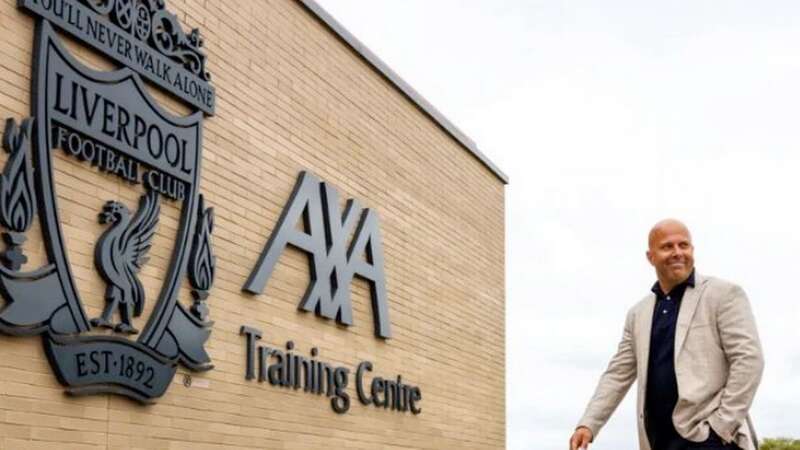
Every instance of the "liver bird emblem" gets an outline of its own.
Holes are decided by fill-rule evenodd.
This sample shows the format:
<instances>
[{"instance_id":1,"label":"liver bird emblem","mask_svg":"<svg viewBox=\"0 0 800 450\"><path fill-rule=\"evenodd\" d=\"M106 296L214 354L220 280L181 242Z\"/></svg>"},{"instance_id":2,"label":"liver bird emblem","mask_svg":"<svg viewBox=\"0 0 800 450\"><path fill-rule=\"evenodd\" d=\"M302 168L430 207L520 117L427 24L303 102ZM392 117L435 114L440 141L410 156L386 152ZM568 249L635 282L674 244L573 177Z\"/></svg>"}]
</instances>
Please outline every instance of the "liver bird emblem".
<instances>
[{"instance_id":1,"label":"liver bird emblem","mask_svg":"<svg viewBox=\"0 0 800 450\"><path fill-rule=\"evenodd\" d=\"M106 305L101 316L91 320L92 326L113 329L117 332L128 334L135 334L139 332L131 323L131 318L140 316L144 307L145 295L142 284L138 278L138 272L149 259L146 255L150 248L152 239L158 222L160 210L160 198L157 192L151 191L140 197L139 207L132 219L128 208L118 201L107 201L99 215L100 224L111 224L100 238L95 248L95 265L107 284L105 295ZM120 315L120 323L114 324L111 316L118 307Z\"/></svg>"}]
</instances>

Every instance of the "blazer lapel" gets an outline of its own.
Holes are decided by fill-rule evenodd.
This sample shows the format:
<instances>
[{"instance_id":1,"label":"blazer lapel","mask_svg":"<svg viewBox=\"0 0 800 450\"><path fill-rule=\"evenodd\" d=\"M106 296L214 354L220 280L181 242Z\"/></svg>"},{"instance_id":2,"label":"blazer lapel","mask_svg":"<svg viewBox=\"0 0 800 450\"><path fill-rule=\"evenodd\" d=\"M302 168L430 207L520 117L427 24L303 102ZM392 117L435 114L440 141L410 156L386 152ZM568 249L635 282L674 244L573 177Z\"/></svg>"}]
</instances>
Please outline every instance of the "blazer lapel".
<instances>
[{"instance_id":1,"label":"blazer lapel","mask_svg":"<svg viewBox=\"0 0 800 450\"><path fill-rule=\"evenodd\" d=\"M651 293L647 300L643 305L637 316L636 321L635 345L638 350L637 360L639 361L640 371L643 375L640 379L642 387L646 385L647 371L649 358L650 342L653 316L653 312L655 307L655 295Z\"/></svg>"},{"instance_id":2,"label":"blazer lapel","mask_svg":"<svg viewBox=\"0 0 800 450\"><path fill-rule=\"evenodd\" d=\"M685 341L692 320L694 316L703 291L706 283L706 278L696 274L694 287L689 286L686 291L682 299L676 327L674 355L674 361L677 365L677 359Z\"/></svg>"}]
</instances>

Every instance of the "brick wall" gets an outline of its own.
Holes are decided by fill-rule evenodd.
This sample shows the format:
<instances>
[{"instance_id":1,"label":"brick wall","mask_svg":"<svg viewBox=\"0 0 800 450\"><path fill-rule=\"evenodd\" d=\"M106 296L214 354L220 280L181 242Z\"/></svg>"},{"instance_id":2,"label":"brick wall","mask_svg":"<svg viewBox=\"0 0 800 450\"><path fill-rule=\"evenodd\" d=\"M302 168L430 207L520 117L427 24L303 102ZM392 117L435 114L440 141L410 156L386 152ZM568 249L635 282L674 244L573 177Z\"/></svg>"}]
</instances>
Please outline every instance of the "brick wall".
<instances>
[{"instance_id":1,"label":"brick wall","mask_svg":"<svg viewBox=\"0 0 800 450\"><path fill-rule=\"evenodd\" d=\"M181 368L167 394L154 405L143 406L118 396L67 397L46 360L40 338L0 336L0 449L53 448L157 448L182 449L275 448L501 448L505 446L504 259L504 192L502 182L307 11L293 0L189 1L167 1L186 28L201 27L217 96L216 115L205 120L202 189L216 213L214 240L218 271L209 302L215 329L207 345L216 369L193 377L192 387L184 387ZM296 309L310 275L305 255L291 249L284 253L262 296L245 295L240 290L275 224L301 170L309 170L338 189L341 199L353 198L380 214L388 297L393 338L386 341L374 338L368 284L358 281L352 285L354 325L348 328ZM421 415L381 410L358 403L352 376L348 389L353 404L345 416L333 413L327 398L244 380L244 339L238 332L242 324L263 329L262 343L279 348L291 339L301 355L318 346L321 360L352 368L362 359L374 362L374 374L389 377L402 373L403 380L422 388ZM104 228L96 219L105 200L120 199L133 209L142 190L54 150L60 214L73 273L89 318L100 314L104 285L93 265L93 248ZM0 118L22 119L30 114L30 81L34 19L16 9L16 0L1 0L0 5ZM163 201L161 220L149 262L140 274L147 294L145 313L135 324L141 329L159 291L171 254L179 213L177 204ZM41 234L35 225L24 248L32 269L45 260ZM104 69L112 65L74 42L69 45L87 63ZM154 91L165 104L184 113L179 104ZM186 282L179 298L189 304L189 288Z\"/></svg>"}]
</instances>

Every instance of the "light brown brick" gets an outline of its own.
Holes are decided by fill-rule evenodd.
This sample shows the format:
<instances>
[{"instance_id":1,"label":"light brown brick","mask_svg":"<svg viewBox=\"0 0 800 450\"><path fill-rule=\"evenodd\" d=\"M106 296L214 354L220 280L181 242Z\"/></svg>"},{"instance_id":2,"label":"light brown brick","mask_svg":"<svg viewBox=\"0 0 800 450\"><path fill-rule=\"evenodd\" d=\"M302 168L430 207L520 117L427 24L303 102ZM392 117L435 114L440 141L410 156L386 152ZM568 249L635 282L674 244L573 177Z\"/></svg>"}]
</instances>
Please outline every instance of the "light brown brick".
<instances>
[{"instance_id":1,"label":"light brown brick","mask_svg":"<svg viewBox=\"0 0 800 450\"><path fill-rule=\"evenodd\" d=\"M0 336L0 449L312 449L503 448L505 444L505 389L504 186L491 172L297 2L287 0L197 1L167 1L186 27L201 27L217 96L217 115L205 119L202 191L217 214L214 235L217 272L209 303L215 326L207 347L216 367L212 372L191 375L210 383L208 388L184 387L182 368L165 396L149 407L116 396L66 397L49 366L39 338ZM309 170L338 189L342 201L351 197L380 214L393 339L383 341L374 337L368 285L360 280L351 286L354 326L347 328L296 309L310 277L305 254L287 249L262 295L245 295L240 290L277 222L300 170ZM94 245L105 228L96 221L104 201L117 199L134 208L143 186L131 185L56 150L53 156L59 211L73 273L88 315L100 314L105 286L93 265ZM343 416L332 412L328 398L244 380L244 342L238 328L245 324L263 329L263 344L279 348L292 339L301 355L318 346L321 360L350 367L351 410ZM0 119L29 116L33 18L16 10L16 0L0 0ZM421 386L423 414L416 416L362 406L356 398L353 370L362 359L374 362L373 376L390 378L402 373L403 381ZM180 213L177 205L164 202L158 231L141 278L147 294L145 316L151 312L169 262ZM24 247L32 269L46 261L39 225L35 225ZM72 40L67 46L89 65L107 70L114 65ZM155 88L152 93L170 110L186 112L186 108ZM190 304L188 284L184 283L180 302ZM143 328L146 316L134 323Z\"/></svg>"}]
</instances>

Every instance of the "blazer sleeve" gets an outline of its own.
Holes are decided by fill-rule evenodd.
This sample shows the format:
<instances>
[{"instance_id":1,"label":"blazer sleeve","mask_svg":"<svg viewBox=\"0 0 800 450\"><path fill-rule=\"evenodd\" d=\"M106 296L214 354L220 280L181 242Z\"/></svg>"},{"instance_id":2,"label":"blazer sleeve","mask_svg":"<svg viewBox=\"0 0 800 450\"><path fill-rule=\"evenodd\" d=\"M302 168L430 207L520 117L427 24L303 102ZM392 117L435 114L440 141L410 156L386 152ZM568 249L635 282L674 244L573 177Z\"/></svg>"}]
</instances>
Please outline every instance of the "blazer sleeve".
<instances>
[{"instance_id":1,"label":"blazer sleeve","mask_svg":"<svg viewBox=\"0 0 800 450\"><path fill-rule=\"evenodd\" d=\"M717 316L717 324L723 349L729 362L729 373L727 382L723 388L720 407L709 417L708 421L712 428L727 442L733 441L737 430L746 420L748 412L761 379L764 366L762 350L754 319L747 296L739 286L733 286L720 306Z\"/></svg>"},{"instance_id":2,"label":"blazer sleeve","mask_svg":"<svg viewBox=\"0 0 800 450\"><path fill-rule=\"evenodd\" d=\"M637 372L636 356L633 337L634 314L632 309L627 315L622 337L615 354L611 359L606 370L602 375L583 416L578 423L577 427L586 427L590 429L595 440L600 430L606 423L626 394L636 378Z\"/></svg>"}]
</instances>

